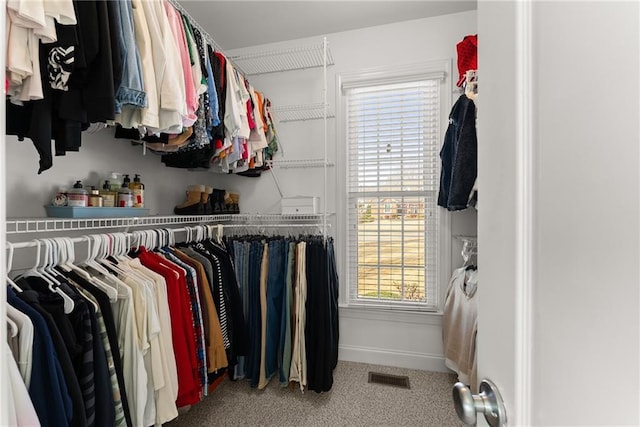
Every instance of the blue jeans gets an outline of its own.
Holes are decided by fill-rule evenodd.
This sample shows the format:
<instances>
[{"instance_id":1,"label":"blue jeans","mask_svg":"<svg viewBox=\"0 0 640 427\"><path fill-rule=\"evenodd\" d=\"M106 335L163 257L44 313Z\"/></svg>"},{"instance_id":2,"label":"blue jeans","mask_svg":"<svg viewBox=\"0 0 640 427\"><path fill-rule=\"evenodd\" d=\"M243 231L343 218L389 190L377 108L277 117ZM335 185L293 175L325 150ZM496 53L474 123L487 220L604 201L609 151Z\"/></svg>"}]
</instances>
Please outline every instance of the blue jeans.
<instances>
[{"instance_id":1,"label":"blue jeans","mask_svg":"<svg viewBox=\"0 0 640 427\"><path fill-rule=\"evenodd\" d=\"M115 9L119 11L119 19L114 20L117 26L116 31L120 47L122 64L122 77L120 85L116 90L115 113L120 113L124 104L131 105L142 108L147 106L146 94L144 88L139 53L136 43L134 29L132 5L130 0L119 0Z\"/></svg>"},{"instance_id":2,"label":"blue jeans","mask_svg":"<svg viewBox=\"0 0 640 427\"><path fill-rule=\"evenodd\" d=\"M284 386L288 385L290 371L292 352L292 329L291 321L292 317L293 293L294 268L295 262L294 258L295 248L295 243L291 242L285 241L285 259L286 263L285 270L285 290L283 293L283 305L281 321L279 362L280 366L279 378L280 384Z\"/></svg>"},{"instance_id":3,"label":"blue jeans","mask_svg":"<svg viewBox=\"0 0 640 427\"><path fill-rule=\"evenodd\" d=\"M268 380L275 374L279 367L278 361L281 360L280 349L281 322L283 306L283 296L285 285L285 265L286 263L284 245L284 240L274 240L269 242L269 257L268 270L267 293L267 317L266 340L265 365L265 373Z\"/></svg>"}]
</instances>

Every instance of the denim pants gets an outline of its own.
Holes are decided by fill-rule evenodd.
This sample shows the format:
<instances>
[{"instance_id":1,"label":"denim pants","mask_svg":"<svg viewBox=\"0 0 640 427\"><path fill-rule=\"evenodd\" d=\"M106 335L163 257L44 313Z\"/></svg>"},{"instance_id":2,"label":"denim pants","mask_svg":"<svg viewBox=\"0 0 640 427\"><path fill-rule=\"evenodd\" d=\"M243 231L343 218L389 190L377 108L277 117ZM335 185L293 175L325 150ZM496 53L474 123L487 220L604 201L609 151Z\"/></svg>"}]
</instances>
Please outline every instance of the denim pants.
<instances>
[{"instance_id":1,"label":"denim pants","mask_svg":"<svg viewBox=\"0 0 640 427\"><path fill-rule=\"evenodd\" d=\"M265 362L265 375L268 380L275 374L279 367L278 360L282 358L279 356L280 350L281 321L283 308L283 297L285 285L285 260L284 240L273 240L269 242L269 257L268 270L267 293L267 318L266 339Z\"/></svg>"},{"instance_id":2,"label":"denim pants","mask_svg":"<svg viewBox=\"0 0 640 427\"><path fill-rule=\"evenodd\" d=\"M250 242L248 258L247 305L247 321L249 336L249 351L245 363L245 374L252 387L258 387L260 371L261 345L261 330L262 326L261 317L260 294L260 276L263 247L262 243L258 241Z\"/></svg>"},{"instance_id":3,"label":"denim pants","mask_svg":"<svg viewBox=\"0 0 640 427\"><path fill-rule=\"evenodd\" d=\"M285 257L286 263L285 270L285 290L283 293L283 305L280 329L280 340L279 363L280 367L279 376L281 386L288 386L292 352L292 317L293 295L294 265L295 243L291 242L285 241Z\"/></svg>"}]
</instances>

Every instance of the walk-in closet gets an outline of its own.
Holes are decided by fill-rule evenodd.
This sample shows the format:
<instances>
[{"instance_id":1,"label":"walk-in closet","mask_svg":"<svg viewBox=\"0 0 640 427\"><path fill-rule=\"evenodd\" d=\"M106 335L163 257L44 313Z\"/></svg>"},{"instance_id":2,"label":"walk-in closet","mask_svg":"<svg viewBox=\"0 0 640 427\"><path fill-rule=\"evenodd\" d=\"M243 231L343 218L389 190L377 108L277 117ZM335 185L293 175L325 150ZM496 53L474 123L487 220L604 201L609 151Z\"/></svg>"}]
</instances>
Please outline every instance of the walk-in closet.
<instances>
[{"instance_id":1,"label":"walk-in closet","mask_svg":"<svg viewBox=\"0 0 640 427\"><path fill-rule=\"evenodd\" d=\"M224 425L313 426L640 425L640 317L640 222L640 111L635 80L640 73L640 6L636 2L434 1L8 0L2 4L5 103L2 107L0 270L6 289L1 293L0 426L126 427Z\"/></svg>"}]
</instances>

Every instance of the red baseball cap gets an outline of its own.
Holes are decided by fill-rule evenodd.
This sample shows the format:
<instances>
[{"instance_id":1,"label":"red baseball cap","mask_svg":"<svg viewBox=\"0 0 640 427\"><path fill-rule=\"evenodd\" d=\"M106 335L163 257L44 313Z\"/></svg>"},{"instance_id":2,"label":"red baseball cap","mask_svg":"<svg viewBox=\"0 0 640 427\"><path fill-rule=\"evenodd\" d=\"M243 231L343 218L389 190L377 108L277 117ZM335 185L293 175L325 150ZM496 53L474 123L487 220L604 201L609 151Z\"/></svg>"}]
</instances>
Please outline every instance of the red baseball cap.
<instances>
[{"instance_id":1,"label":"red baseball cap","mask_svg":"<svg viewBox=\"0 0 640 427\"><path fill-rule=\"evenodd\" d=\"M459 79L456 86L460 87L464 83L466 70L477 70L477 35L467 35L456 45L457 53L457 62L459 73Z\"/></svg>"}]
</instances>

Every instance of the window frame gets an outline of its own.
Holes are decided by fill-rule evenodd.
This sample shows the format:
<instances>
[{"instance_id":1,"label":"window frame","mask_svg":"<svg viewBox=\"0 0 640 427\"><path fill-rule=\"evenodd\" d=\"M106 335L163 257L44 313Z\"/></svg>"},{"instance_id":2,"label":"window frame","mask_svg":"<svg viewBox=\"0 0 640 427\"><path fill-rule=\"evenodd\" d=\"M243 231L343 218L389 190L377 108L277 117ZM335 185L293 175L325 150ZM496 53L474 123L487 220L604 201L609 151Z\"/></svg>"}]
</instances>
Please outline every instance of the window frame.
<instances>
[{"instance_id":1,"label":"window frame","mask_svg":"<svg viewBox=\"0 0 640 427\"><path fill-rule=\"evenodd\" d=\"M342 307L367 308L408 312L441 313L445 294L451 269L451 214L444 210L438 210L439 216L437 235L437 243L435 249L437 270L436 299L434 305L419 303L372 300L365 300L351 297L351 277L349 229L350 225L349 208L349 150L347 114L347 96L349 89L369 86L408 82L425 79L438 79L440 83L440 125L437 131L438 151L441 146L448 121L449 108L452 102L453 89L451 78L451 59L431 61L424 63L375 68L338 74L336 83L337 94L338 142L342 148L342 155L338 163L341 186L337 208L339 213L337 227L341 231L338 245L345 255L340 258L339 266L342 284L340 303ZM440 166L438 161L436 174L439 180Z\"/></svg>"}]
</instances>

